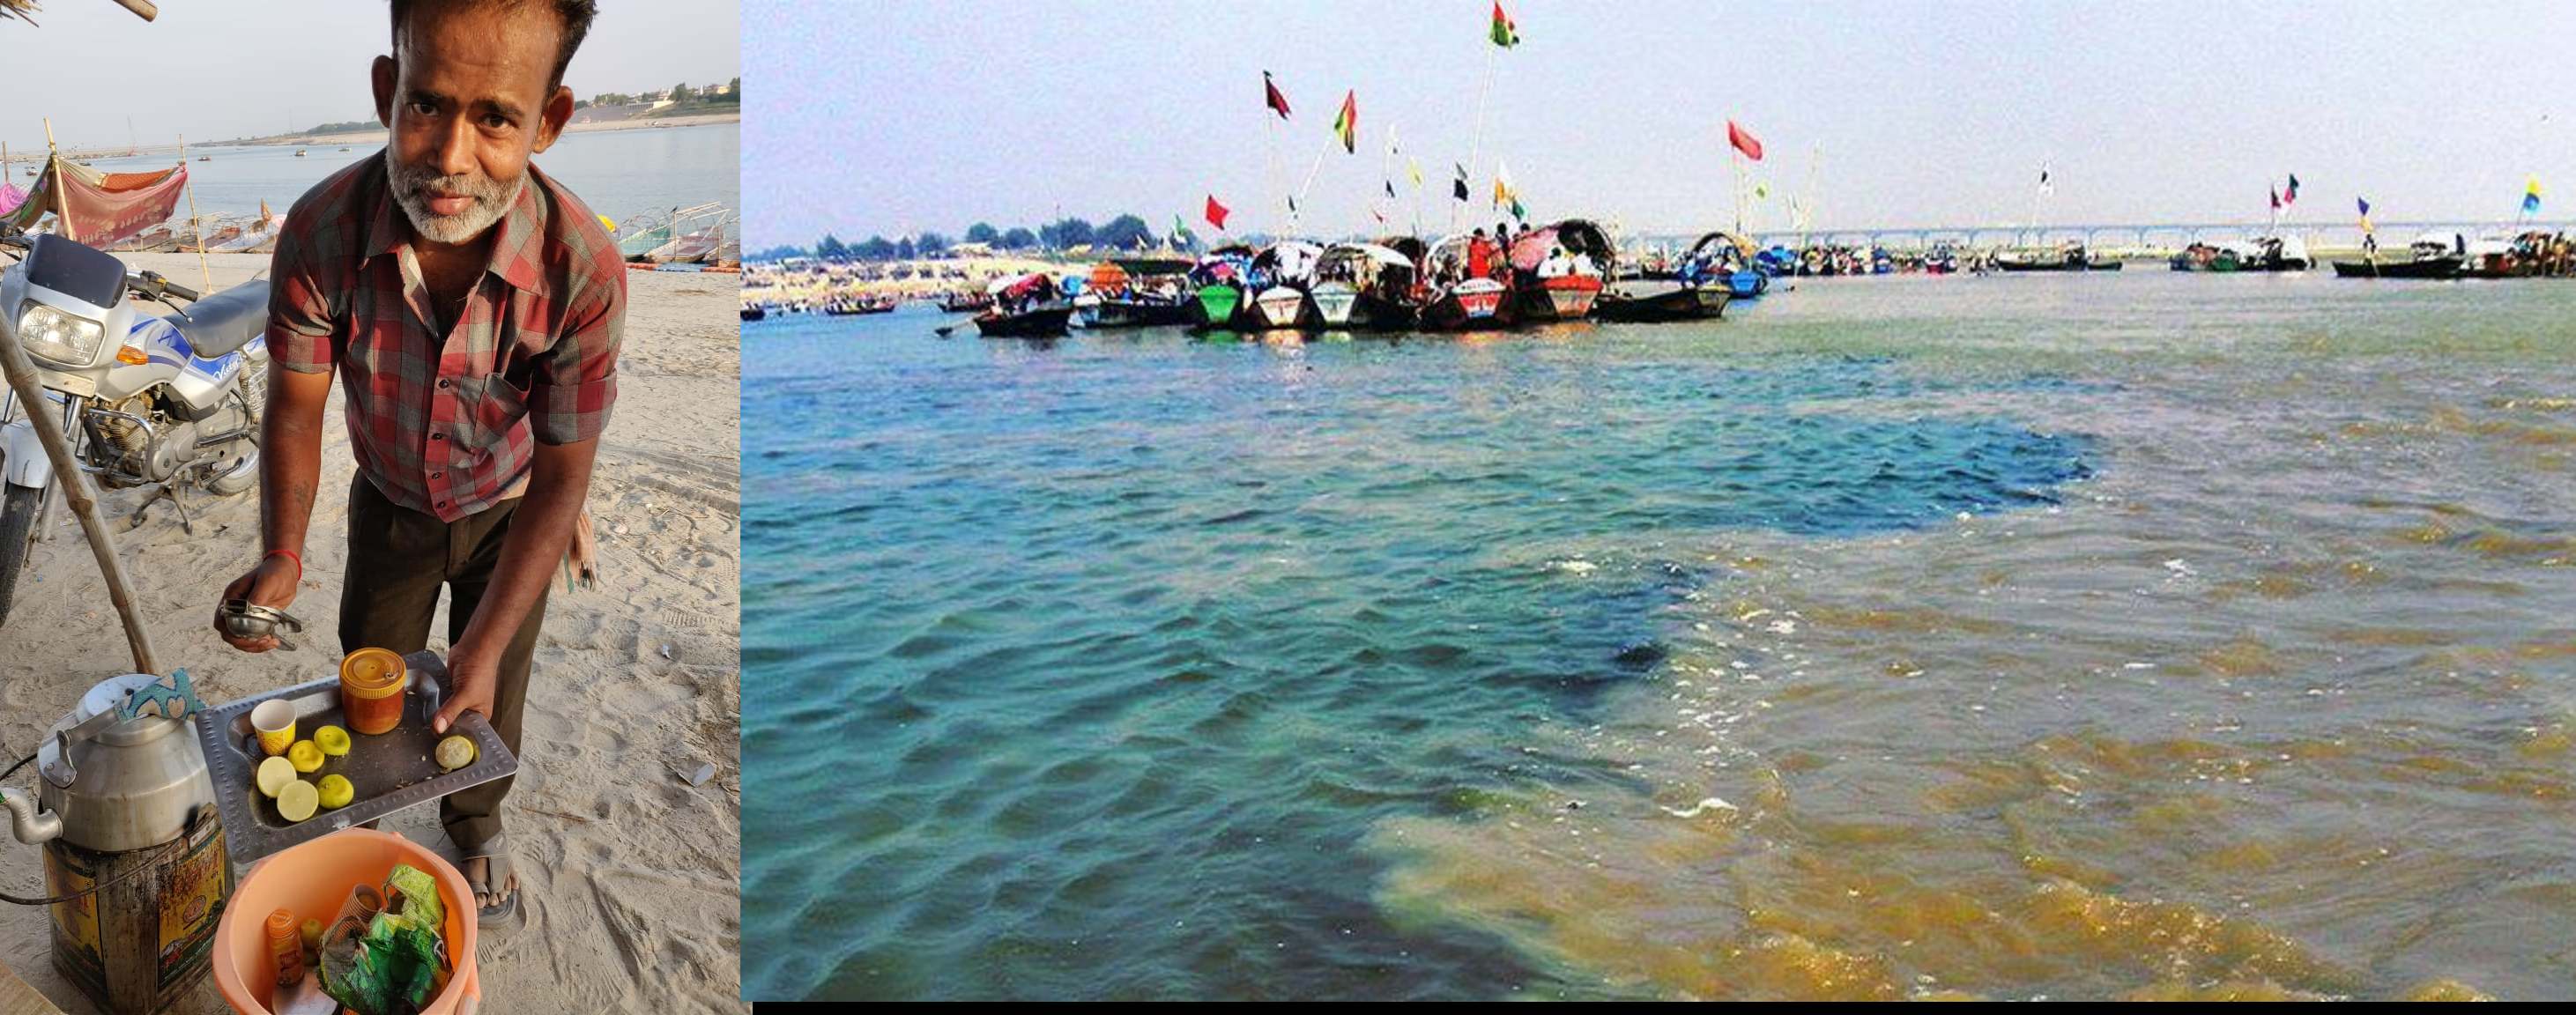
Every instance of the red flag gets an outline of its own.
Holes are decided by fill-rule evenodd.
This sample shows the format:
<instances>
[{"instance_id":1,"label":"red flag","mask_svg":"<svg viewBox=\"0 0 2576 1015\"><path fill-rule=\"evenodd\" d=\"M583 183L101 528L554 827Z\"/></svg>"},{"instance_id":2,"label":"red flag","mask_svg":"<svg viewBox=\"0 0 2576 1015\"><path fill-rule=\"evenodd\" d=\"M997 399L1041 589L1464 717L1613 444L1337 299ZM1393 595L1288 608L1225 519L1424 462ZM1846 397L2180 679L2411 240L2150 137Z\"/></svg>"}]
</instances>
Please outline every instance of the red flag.
<instances>
[{"instance_id":1,"label":"red flag","mask_svg":"<svg viewBox=\"0 0 2576 1015\"><path fill-rule=\"evenodd\" d=\"M1228 209L1221 204L1210 194L1207 198L1204 214L1207 220L1217 229L1224 230L1226 216L1230 213Z\"/></svg>"},{"instance_id":2,"label":"red flag","mask_svg":"<svg viewBox=\"0 0 2576 1015\"><path fill-rule=\"evenodd\" d=\"M2270 206L2272 210L2276 211L2280 210L2283 206L2282 198L2278 190L2275 189L2270 192Z\"/></svg>"},{"instance_id":3,"label":"red flag","mask_svg":"<svg viewBox=\"0 0 2576 1015\"><path fill-rule=\"evenodd\" d=\"M1763 157L1763 148L1758 139L1738 126L1731 118L1727 124L1729 141L1734 148L1753 161L1760 161Z\"/></svg>"},{"instance_id":4,"label":"red flag","mask_svg":"<svg viewBox=\"0 0 2576 1015\"><path fill-rule=\"evenodd\" d=\"M1290 107L1284 95L1272 82L1269 72L1263 72L1266 96L1266 105L1284 119L1290 118Z\"/></svg>"}]
</instances>

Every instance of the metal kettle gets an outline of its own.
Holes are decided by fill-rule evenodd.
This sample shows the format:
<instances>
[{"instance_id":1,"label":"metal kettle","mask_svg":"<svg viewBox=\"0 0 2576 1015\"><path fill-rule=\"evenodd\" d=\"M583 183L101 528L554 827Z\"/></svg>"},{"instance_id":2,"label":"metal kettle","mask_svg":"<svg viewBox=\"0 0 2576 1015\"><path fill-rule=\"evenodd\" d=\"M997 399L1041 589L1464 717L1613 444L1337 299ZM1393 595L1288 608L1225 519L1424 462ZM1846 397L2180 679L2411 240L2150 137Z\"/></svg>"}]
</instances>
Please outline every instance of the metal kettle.
<instances>
[{"instance_id":1,"label":"metal kettle","mask_svg":"<svg viewBox=\"0 0 2576 1015\"><path fill-rule=\"evenodd\" d=\"M216 801L203 752L185 719L133 712L129 699L137 691L159 684L159 678L144 673L104 680L84 694L75 710L56 724L38 753L37 766L42 778L37 799L29 802L21 790L0 789L0 800L11 814L13 834L22 842L39 845L60 836L67 843L96 852L117 853L161 845L185 832L198 808Z\"/></svg>"}]
</instances>

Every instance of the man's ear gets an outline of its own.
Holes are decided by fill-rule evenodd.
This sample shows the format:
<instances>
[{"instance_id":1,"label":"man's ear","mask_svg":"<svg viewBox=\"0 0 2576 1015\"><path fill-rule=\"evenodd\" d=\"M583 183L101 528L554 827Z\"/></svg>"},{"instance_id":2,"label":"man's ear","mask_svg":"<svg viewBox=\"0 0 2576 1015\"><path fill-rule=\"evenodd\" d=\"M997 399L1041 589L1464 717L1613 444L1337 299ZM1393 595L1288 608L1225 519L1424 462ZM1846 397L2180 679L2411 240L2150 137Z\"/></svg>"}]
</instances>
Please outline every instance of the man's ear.
<instances>
[{"instance_id":1,"label":"man's ear","mask_svg":"<svg viewBox=\"0 0 2576 1015\"><path fill-rule=\"evenodd\" d=\"M396 60L390 56L379 56L374 59L371 69L372 88L380 122L390 130L394 95L398 77Z\"/></svg>"},{"instance_id":2,"label":"man's ear","mask_svg":"<svg viewBox=\"0 0 2576 1015\"><path fill-rule=\"evenodd\" d=\"M541 110L540 129L532 150L539 153L546 151L559 136L574 112L575 99L572 90L567 86L559 85Z\"/></svg>"}]
</instances>

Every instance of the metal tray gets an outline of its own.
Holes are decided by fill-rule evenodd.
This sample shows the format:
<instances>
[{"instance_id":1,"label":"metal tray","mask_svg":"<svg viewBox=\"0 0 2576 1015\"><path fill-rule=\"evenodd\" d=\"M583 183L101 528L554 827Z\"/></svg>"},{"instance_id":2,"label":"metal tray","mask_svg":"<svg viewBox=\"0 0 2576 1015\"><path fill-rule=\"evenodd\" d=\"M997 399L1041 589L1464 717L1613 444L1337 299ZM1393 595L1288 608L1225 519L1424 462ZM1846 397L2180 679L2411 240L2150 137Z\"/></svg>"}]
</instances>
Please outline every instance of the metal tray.
<instances>
[{"instance_id":1,"label":"metal tray","mask_svg":"<svg viewBox=\"0 0 2576 1015\"><path fill-rule=\"evenodd\" d=\"M446 673L443 658L427 650L403 657L408 679L403 719L395 729L379 736L351 733L352 747L345 757L327 758L320 769L302 776L310 782L337 773L352 782L354 802L336 810L322 810L304 822L287 824L255 786L255 767L265 758L250 722L250 711L265 700L283 699L294 705L299 740L325 724L350 729L340 709L338 675L231 702L196 713L194 721L208 764L232 862L245 865L286 848L515 773L519 762L480 714L467 712L452 725L450 733L469 736L479 749L474 764L442 774L431 756L441 736L430 731Z\"/></svg>"}]
</instances>

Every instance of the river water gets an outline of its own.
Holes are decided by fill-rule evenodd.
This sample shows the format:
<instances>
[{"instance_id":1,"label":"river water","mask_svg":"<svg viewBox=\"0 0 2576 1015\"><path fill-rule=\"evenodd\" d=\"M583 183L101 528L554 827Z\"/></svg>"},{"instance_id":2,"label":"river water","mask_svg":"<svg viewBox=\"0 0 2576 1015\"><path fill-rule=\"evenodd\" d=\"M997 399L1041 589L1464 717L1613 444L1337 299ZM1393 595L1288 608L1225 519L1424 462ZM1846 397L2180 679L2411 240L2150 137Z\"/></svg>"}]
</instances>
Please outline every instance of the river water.
<instances>
[{"instance_id":1,"label":"river water","mask_svg":"<svg viewBox=\"0 0 2576 1015\"><path fill-rule=\"evenodd\" d=\"M724 123L683 127L566 132L550 150L531 160L596 211L622 223L631 216L712 202L740 208L740 124ZM272 146L211 146L190 148L188 166L199 215L255 215L263 201L282 213L311 186L357 159L377 157L384 144L380 141L346 145ZM175 154L95 159L91 167L104 172L160 171L176 161ZM18 152L12 179L22 189L31 184L25 152ZM183 218L190 213L184 196L176 211Z\"/></svg>"},{"instance_id":2,"label":"river water","mask_svg":"<svg viewBox=\"0 0 2576 1015\"><path fill-rule=\"evenodd\" d=\"M2409 284L2143 271L2090 277L1817 279L1701 326L1582 326L1471 338L1208 342L1165 330L1034 343L934 337L931 312L746 324L745 979L750 997L1761 998L2563 995L2576 974L2576 816L2569 747L2576 738L2576 284Z\"/></svg>"}]
</instances>

